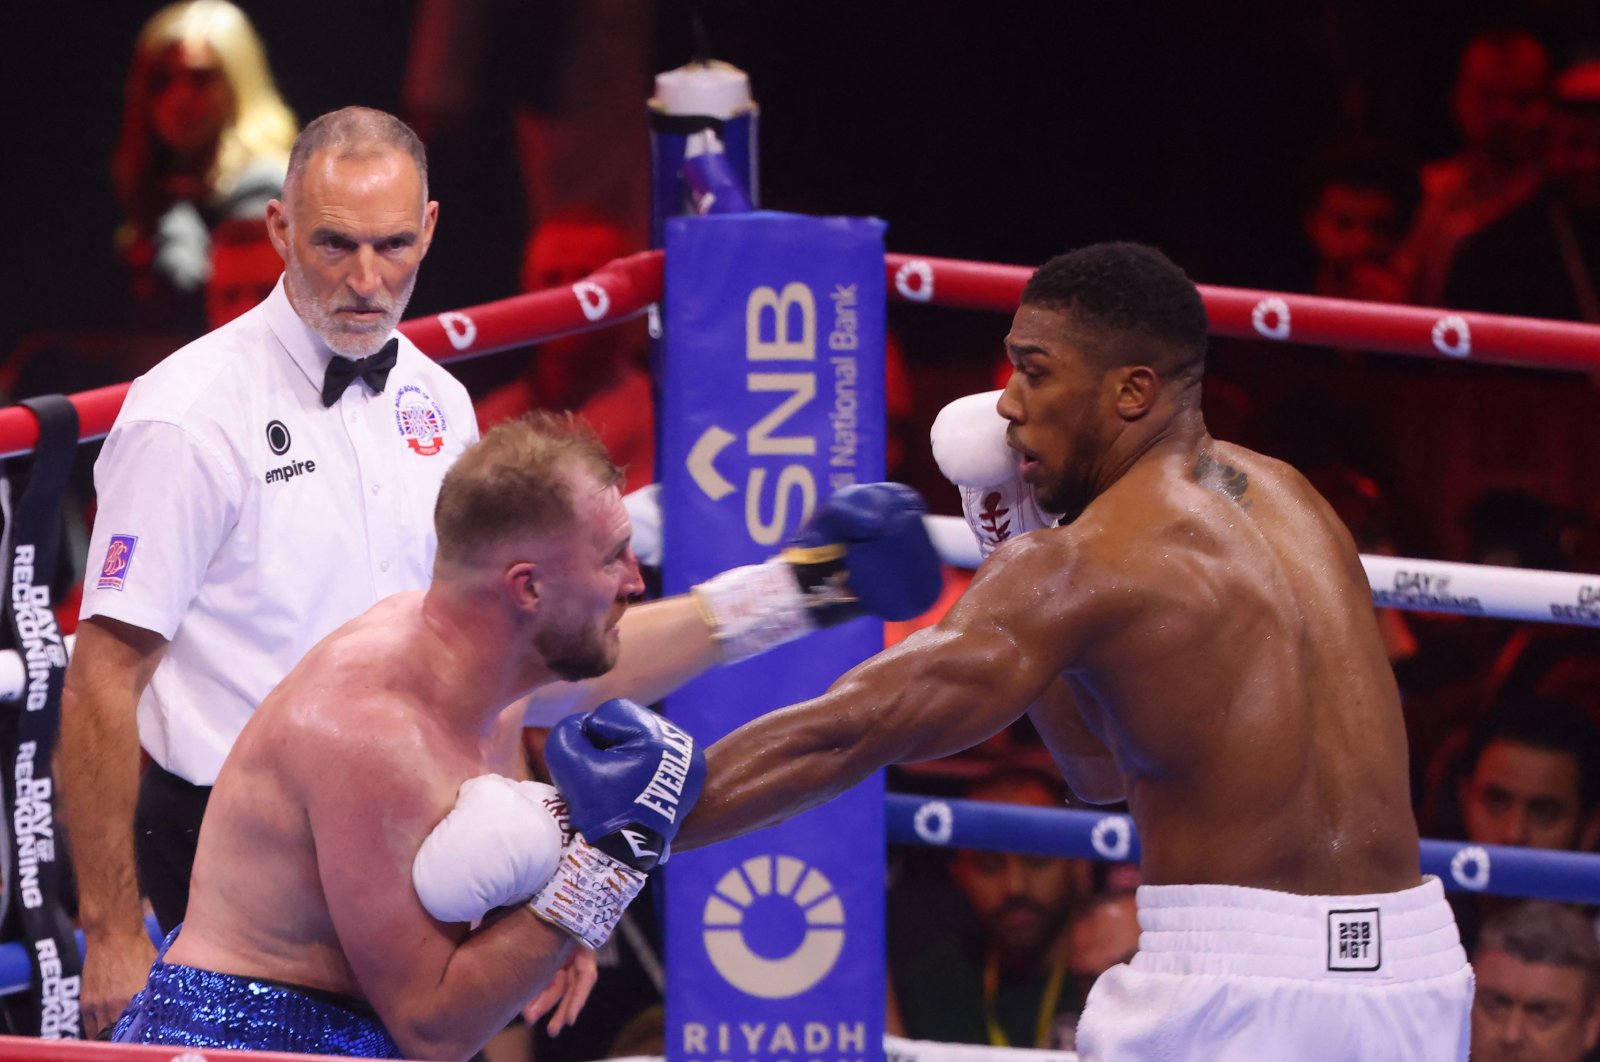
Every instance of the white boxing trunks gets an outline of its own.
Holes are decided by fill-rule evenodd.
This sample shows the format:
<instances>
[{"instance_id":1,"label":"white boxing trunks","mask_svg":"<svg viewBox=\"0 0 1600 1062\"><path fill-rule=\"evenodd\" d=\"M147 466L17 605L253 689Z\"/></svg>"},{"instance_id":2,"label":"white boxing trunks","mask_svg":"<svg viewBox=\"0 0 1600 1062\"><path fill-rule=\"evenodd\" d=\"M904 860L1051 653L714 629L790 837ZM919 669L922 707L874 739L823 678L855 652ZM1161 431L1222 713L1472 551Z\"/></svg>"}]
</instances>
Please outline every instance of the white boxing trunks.
<instances>
[{"instance_id":1,"label":"white boxing trunks","mask_svg":"<svg viewBox=\"0 0 1600 1062\"><path fill-rule=\"evenodd\" d=\"M1439 880L1429 876L1419 887L1395 893L1358 896L1303 896L1235 886L1142 886L1136 895L1141 932L1139 950L1131 962L1111 968L1094 984L1079 1024L1077 1044L1081 1062L1171 1059L1268 1059L1424 1062L1467 1059L1473 976Z\"/></svg>"}]
</instances>

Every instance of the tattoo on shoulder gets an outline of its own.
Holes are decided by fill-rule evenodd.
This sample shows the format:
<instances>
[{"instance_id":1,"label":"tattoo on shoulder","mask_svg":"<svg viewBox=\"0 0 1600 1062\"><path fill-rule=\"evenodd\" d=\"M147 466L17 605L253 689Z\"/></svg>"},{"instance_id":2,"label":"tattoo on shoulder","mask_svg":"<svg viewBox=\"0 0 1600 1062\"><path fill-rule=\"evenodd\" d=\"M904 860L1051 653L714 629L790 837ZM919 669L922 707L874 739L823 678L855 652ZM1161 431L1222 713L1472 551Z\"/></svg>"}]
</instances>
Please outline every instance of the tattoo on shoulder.
<instances>
[{"instance_id":1,"label":"tattoo on shoulder","mask_svg":"<svg viewBox=\"0 0 1600 1062\"><path fill-rule=\"evenodd\" d=\"M1247 473L1229 464L1217 461L1210 451L1201 451L1196 460L1192 473L1194 481L1201 486L1218 491L1237 503L1248 506L1244 498L1249 485Z\"/></svg>"}]
</instances>

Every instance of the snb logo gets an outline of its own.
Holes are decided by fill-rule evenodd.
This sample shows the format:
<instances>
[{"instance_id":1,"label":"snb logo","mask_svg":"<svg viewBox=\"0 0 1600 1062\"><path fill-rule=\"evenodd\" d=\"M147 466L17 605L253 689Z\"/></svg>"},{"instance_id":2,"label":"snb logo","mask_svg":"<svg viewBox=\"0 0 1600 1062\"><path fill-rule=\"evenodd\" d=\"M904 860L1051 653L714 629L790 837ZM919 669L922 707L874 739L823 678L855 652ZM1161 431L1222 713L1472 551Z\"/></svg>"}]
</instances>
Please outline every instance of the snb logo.
<instances>
[{"instance_id":1,"label":"snb logo","mask_svg":"<svg viewBox=\"0 0 1600 1062\"><path fill-rule=\"evenodd\" d=\"M723 875L708 898L704 915L704 942L713 966L730 984L749 995L765 999L785 999L813 988L834 968L845 943L845 915L843 905L826 875L796 858L781 856L754 856Z\"/></svg>"},{"instance_id":2,"label":"snb logo","mask_svg":"<svg viewBox=\"0 0 1600 1062\"><path fill-rule=\"evenodd\" d=\"M743 433L745 474L744 520L747 533L755 543L771 547L811 517L818 496L817 475L809 464L794 459L816 458L820 440L805 411L818 397L816 296L807 285L796 280L779 289L768 286L754 287L745 300L745 392L750 395L773 395L776 399L751 399L768 407ZM688 454L686 468L697 487L715 503L742 489L718 470L719 455L742 437L714 423L702 432ZM726 400L728 382L718 380L716 396L706 397L712 405ZM758 408L752 403L747 412L754 414Z\"/></svg>"}]
</instances>

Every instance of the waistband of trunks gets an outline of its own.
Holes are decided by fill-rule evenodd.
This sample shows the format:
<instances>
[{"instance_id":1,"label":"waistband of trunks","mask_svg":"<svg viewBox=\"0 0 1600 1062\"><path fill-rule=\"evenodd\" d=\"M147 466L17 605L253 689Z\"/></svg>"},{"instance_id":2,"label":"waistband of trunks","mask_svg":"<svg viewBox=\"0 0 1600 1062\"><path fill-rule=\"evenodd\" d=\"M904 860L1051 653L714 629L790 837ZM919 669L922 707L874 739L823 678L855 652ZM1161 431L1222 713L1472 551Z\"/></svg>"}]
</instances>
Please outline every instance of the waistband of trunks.
<instances>
[{"instance_id":1,"label":"waistband of trunks","mask_svg":"<svg viewBox=\"0 0 1600 1062\"><path fill-rule=\"evenodd\" d=\"M1438 878L1428 877L1418 887L1388 894L1308 896L1226 885L1141 886L1137 896L1142 937L1133 968L1152 972L1279 977L1340 981L1390 982L1428 979L1458 972L1467 964L1455 921Z\"/></svg>"}]
</instances>

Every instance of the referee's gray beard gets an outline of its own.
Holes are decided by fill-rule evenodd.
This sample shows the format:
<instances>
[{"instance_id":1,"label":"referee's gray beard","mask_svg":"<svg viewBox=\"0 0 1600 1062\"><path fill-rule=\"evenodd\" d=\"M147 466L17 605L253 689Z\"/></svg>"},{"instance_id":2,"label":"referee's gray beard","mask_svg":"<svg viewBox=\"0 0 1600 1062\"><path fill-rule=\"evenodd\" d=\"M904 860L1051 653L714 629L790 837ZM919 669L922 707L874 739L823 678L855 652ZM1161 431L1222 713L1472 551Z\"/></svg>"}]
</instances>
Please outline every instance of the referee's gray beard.
<instances>
[{"instance_id":1,"label":"referee's gray beard","mask_svg":"<svg viewBox=\"0 0 1600 1062\"><path fill-rule=\"evenodd\" d=\"M376 353L384 344L401 319L414 289L418 273L413 272L406 285L386 306L382 299L363 300L342 289L326 302L310 293L310 286L292 253L285 264L285 289L296 312L322 339L335 354L350 358L364 358ZM382 320L373 328L354 331L340 326L336 311L341 308L377 309L385 311Z\"/></svg>"}]
</instances>

